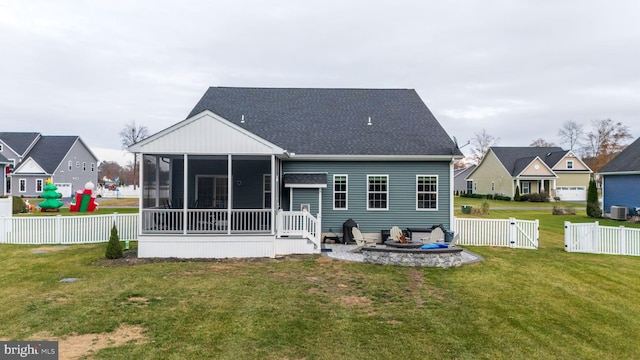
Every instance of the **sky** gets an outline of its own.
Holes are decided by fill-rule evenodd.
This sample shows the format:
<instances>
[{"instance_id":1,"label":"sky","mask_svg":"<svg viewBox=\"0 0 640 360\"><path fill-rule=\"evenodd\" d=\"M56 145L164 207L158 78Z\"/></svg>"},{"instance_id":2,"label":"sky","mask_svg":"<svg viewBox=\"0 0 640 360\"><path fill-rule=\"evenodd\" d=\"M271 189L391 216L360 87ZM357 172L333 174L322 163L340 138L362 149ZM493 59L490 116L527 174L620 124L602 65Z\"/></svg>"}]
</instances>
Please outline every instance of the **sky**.
<instances>
[{"instance_id":1,"label":"sky","mask_svg":"<svg viewBox=\"0 0 640 360\"><path fill-rule=\"evenodd\" d=\"M125 163L133 158L122 150L119 132L132 120L155 133L184 119L209 86L335 88L414 88L451 137L455 137L466 154L473 148L464 145L484 129L501 146L527 146L538 137L566 148L557 132L565 121L577 121L588 132L593 120L611 119L628 127L633 138L640 137L640 1L502 0L469 0L437 1L380 0L218 1L120 0L102 1L70 0L0 0L0 131L39 132L45 135L79 135L101 160Z\"/></svg>"}]
</instances>

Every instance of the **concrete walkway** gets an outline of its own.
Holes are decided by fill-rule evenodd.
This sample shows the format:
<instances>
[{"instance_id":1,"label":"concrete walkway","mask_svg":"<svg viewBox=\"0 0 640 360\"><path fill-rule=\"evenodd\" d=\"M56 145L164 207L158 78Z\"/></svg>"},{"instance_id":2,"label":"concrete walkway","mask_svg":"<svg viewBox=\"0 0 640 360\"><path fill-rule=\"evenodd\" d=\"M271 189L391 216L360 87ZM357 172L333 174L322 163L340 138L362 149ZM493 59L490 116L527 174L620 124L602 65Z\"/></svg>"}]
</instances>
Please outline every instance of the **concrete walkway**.
<instances>
[{"instance_id":1,"label":"concrete walkway","mask_svg":"<svg viewBox=\"0 0 640 360\"><path fill-rule=\"evenodd\" d=\"M330 244L322 244L322 256L332 258L338 260L342 260L360 262L364 262L364 255L359 252L352 252L358 245ZM484 260L482 257L467 250L464 248L461 254L462 258L462 265ZM375 247L385 248L385 245L378 245Z\"/></svg>"}]
</instances>

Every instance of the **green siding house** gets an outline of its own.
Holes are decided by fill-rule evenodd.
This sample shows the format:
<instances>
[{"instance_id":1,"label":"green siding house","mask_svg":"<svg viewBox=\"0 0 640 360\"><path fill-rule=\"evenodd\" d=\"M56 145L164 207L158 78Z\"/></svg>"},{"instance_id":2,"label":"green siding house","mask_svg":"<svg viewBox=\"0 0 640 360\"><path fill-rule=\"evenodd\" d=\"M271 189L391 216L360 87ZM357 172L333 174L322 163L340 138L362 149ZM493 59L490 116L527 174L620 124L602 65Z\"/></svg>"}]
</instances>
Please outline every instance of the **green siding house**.
<instances>
[{"instance_id":1,"label":"green siding house","mask_svg":"<svg viewBox=\"0 0 640 360\"><path fill-rule=\"evenodd\" d=\"M131 150L140 154L143 159L139 257L257 257L299 253L319 253L323 236L342 236L342 225L348 219L354 219L365 236L380 238L381 231L396 226L403 228L423 228L441 224L450 229L453 216L453 160L463 157L460 151L415 91L410 89L352 89L240 88L216 87L208 89L186 119L132 146Z\"/></svg>"}]
</instances>

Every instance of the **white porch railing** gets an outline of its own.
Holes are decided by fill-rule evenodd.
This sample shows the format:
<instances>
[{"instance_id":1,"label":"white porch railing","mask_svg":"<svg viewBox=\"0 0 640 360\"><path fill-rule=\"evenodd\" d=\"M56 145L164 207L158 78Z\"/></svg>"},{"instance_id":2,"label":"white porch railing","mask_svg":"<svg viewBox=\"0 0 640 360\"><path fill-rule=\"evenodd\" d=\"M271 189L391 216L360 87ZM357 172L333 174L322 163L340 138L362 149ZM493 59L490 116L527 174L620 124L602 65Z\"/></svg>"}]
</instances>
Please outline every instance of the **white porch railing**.
<instances>
[{"instance_id":1,"label":"white porch railing","mask_svg":"<svg viewBox=\"0 0 640 360\"><path fill-rule=\"evenodd\" d=\"M109 215L63 216L15 217L6 217L0 218L0 243L23 244L71 244L109 242L111 228L115 222L120 241L127 241L136 240L138 236L138 214L119 214L116 213Z\"/></svg>"},{"instance_id":2,"label":"white porch railing","mask_svg":"<svg viewBox=\"0 0 640 360\"><path fill-rule=\"evenodd\" d=\"M185 232L185 224L187 234L202 233L220 234L235 233L250 233L254 232L271 233L271 209L233 209L229 212L225 209L186 209L187 223L184 222L185 209L163 209L149 208L141 210L142 220L142 234L165 234L169 233L180 234ZM229 213L232 217L229 222Z\"/></svg>"},{"instance_id":3,"label":"white porch railing","mask_svg":"<svg viewBox=\"0 0 640 360\"><path fill-rule=\"evenodd\" d=\"M317 219L307 211L283 211L279 210L277 214L276 221L277 235L278 237L287 236L300 236L309 239L316 245L318 249L321 247L320 238L320 218Z\"/></svg>"},{"instance_id":4,"label":"white porch railing","mask_svg":"<svg viewBox=\"0 0 640 360\"><path fill-rule=\"evenodd\" d=\"M565 234L565 251L570 252L576 252L606 254L640 256L640 229L634 228L604 226L600 226L598 222L592 223L576 223L564 222Z\"/></svg>"},{"instance_id":5,"label":"white porch railing","mask_svg":"<svg viewBox=\"0 0 640 360\"><path fill-rule=\"evenodd\" d=\"M454 230L459 236L457 244L461 245L482 246L499 246L516 248L537 249L539 244L539 220L518 220L514 218L502 219L454 218Z\"/></svg>"}]
</instances>

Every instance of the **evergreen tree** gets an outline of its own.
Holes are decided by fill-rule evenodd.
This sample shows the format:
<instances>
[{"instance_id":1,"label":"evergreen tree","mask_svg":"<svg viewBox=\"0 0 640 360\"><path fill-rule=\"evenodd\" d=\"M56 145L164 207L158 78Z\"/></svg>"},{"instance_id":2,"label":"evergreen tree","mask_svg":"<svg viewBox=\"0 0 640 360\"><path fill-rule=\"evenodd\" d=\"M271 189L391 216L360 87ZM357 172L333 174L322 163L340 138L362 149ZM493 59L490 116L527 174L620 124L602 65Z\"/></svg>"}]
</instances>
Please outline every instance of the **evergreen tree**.
<instances>
[{"instance_id":1,"label":"evergreen tree","mask_svg":"<svg viewBox=\"0 0 640 360\"><path fill-rule=\"evenodd\" d=\"M123 255L123 251L122 246L120 242L118 232L115 223L112 226L109 240L106 251L106 258L111 259L121 258Z\"/></svg>"},{"instance_id":2,"label":"evergreen tree","mask_svg":"<svg viewBox=\"0 0 640 360\"><path fill-rule=\"evenodd\" d=\"M520 195L519 186L516 186L514 198L514 201L520 201L521 199Z\"/></svg>"},{"instance_id":3,"label":"evergreen tree","mask_svg":"<svg viewBox=\"0 0 640 360\"><path fill-rule=\"evenodd\" d=\"M597 188L595 180L591 179L589 183L587 195L587 203L586 212L589 217L594 217L598 218L602 216L602 211L599 205Z\"/></svg>"}]
</instances>

